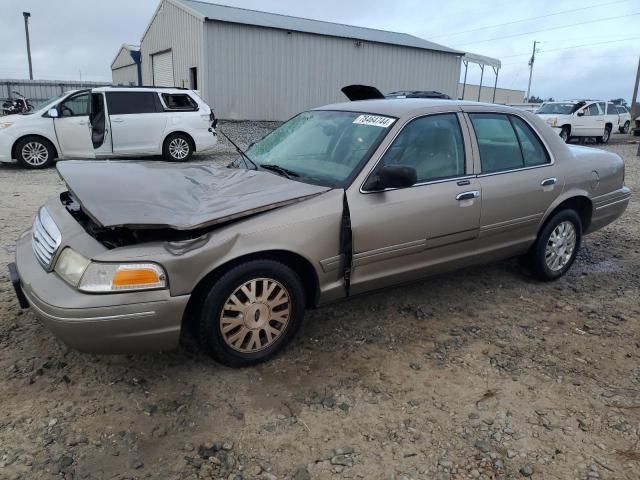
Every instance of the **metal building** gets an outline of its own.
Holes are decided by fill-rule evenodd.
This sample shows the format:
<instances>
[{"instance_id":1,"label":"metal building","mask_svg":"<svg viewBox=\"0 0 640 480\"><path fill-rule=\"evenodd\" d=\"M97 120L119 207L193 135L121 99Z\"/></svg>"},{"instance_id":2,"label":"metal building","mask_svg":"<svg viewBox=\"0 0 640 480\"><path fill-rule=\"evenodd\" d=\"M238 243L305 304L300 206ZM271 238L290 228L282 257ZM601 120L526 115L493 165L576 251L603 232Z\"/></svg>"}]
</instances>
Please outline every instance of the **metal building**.
<instances>
[{"instance_id":1,"label":"metal building","mask_svg":"<svg viewBox=\"0 0 640 480\"><path fill-rule=\"evenodd\" d=\"M198 90L220 118L251 120L284 120L302 110L329 103L346 100L340 91L343 86L351 84L375 85L382 92L404 90L436 90L456 98L462 59L465 53L411 35L281 15L214 4L193 0L162 0L143 34L140 45L143 85L187 87Z\"/></svg>"},{"instance_id":2,"label":"metal building","mask_svg":"<svg viewBox=\"0 0 640 480\"><path fill-rule=\"evenodd\" d=\"M135 45L123 44L118 52L111 65L112 75L112 83L115 85L126 85L128 86L141 84L140 55L140 47Z\"/></svg>"}]
</instances>

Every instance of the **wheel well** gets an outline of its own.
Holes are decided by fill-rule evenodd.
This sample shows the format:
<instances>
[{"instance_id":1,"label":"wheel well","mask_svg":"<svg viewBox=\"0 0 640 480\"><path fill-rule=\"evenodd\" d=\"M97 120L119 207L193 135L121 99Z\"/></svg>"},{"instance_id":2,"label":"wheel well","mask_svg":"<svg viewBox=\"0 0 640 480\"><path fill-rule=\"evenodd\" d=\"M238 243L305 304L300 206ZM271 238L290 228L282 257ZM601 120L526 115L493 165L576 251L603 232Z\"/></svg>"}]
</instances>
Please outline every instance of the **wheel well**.
<instances>
[{"instance_id":1,"label":"wheel well","mask_svg":"<svg viewBox=\"0 0 640 480\"><path fill-rule=\"evenodd\" d=\"M567 128L570 134L571 130L571 125L569 124L565 124L561 126L561 129Z\"/></svg>"},{"instance_id":2,"label":"wheel well","mask_svg":"<svg viewBox=\"0 0 640 480\"><path fill-rule=\"evenodd\" d=\"M564 201L555 208L547 218L546 222L550 219L558 212L562 210L569 209L575 210L581 219L583 232L589 229L593 211L591 200L584 196L575 196L577 197L572 197Z\"/></svg>"},{"instance_id":3,"label":"wheel well","mask_svg":"<svg viewBox=\"0 0 640 480\"><path fill-rule=\"evenodd\" d=\"M212 284L225 273L236 266L250 260L263 259L268 259L280 262L291 268L300 276L305 292L305 305L308 307L315 305L319 294L319 284L316 272L311 263L303 257L293 252L281 250L272 250L270 251L257 252L234 259L216 268L199 281L192 293L185 311L184 321L189 323L191 319L195 318L196 311L203 301Z\"/></svg>"},{"instance_id":4,"label":"wheel well","mask_svg":"<svg viewBox=\"0 0 640 480\"><path fill-rule=\"evenodd\" d=\"M50 140L43 136L39 135L30 134L28 135L24 135L16 140L13 144L11 150L11 158L17 158L17 146L19 142L26 138L37 138L46 141L52 148L54 152L54 158L58 158L59 156L56 148L54 144Z\"/></svg>"},{"instance_id":5,"label":"wheel well","mask_svg":"<svg viewBox=\"0 0 640 480\"><path fill-rule=\"evenodd\" d=\"M605 125L605 128L608 127L612 128L613 126L613 124L609 122L608 121Z\"/></svg>"},{"instance_id":6,"label":"wheel well","mask_svg":"<svg viewBox=\"0 0 640 480\"><path fill-rule=\"evenodd\" d=\"M172 136L176 134L181 134L187 137L191 145L193 152L197 151L196 150L196 145L194 140L193 137L186 132L182 131L174 131L172 132L166 136L163 142L163 148L168 138L169 139Z\"/></svg>"}]
</instances>

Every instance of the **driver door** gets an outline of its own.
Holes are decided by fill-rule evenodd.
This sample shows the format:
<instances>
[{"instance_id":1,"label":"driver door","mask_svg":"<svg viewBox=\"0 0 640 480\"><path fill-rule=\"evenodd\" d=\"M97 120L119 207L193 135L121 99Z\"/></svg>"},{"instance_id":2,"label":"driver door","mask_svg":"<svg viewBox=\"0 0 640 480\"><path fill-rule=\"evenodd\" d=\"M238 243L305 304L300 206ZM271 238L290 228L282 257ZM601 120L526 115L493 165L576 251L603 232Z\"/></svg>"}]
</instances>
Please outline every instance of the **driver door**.
<instances>
[{"instance_id":1,"label":"driver door","mask_svg":"<svg viewBox=\"0 0 640 480\"><path fill-rule=\"evenodd\" d=\"M368 191L364 188L351 188L347 193L353 240L353 269L351 279L351 293L355 294L415 279L438 269L440 264L465 257L473 251L479 230L481 207L481 187L473 172L470 138L462 116L457 112L446 111L416 118L405 125L384 154L375 169L394 164L415 168L418 182L410 188L387 189L380 191Z\"/></svg>"},{"instance_id":2,"label":"driver door","mask_svg":"<svg viewBox=\"0 0 640 480\"><path fill-rule=\"evenodd\" d=\"M61 155L67 158L95 158L94 150L91 133L90 115L91 111L91 91L85 91L72 95L66 99L57 106L58 113L58 117L54 119L54 125L56 134L61 151Z\"/></svg>"}]
</instances>

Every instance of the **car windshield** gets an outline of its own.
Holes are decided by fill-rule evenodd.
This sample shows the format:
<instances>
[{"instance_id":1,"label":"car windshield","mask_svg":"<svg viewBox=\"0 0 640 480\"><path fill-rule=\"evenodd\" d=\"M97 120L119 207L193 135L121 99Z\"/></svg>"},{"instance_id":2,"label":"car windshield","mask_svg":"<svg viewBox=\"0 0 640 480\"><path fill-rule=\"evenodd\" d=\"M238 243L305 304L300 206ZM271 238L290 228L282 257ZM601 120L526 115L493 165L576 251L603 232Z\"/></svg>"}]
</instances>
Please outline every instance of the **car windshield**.
<instances>
[{"instance_id":1,"label":"car windshield","mask_svg":"<svg viewBox=\"0 0 640 480\"><path fill-rule=\"evenodd\" d=\"M297 115L247 149L246 155L261 168L297 180L329 186L345 186L358 171L362 163L366 161L394 122L395 118L377 115L343 111L309 111Z\"/></svg>"},{"instance_id":2,"label":"car windshield","mask_svg":"<svg viewBox=\"0 0 640 480\"><path fill-rule=\"evenodd\" d=\"M537 114L571 114L579 108L580 104L570 103L545 103L538 109Z\"/></svg>"}]
</instances>

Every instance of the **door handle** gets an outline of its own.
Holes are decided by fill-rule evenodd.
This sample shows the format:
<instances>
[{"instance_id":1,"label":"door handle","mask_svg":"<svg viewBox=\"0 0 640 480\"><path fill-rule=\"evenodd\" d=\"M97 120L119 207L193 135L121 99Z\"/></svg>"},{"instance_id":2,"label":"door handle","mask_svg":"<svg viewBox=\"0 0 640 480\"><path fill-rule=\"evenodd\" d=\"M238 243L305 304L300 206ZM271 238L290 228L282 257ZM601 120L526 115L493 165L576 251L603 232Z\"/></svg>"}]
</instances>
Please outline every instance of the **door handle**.
<instances>
[{"instance_id":1,"label":"door handle","mask_svg":"<svg viewBox=\"0 0 640 480\"><path fill-rule=\"evenodd\" d=\"M555 185L557 182L557 178L553 177L552 177L542 180L541 185L541 186L545 187Z\"/></svg>"},{"instance_id":2,"label":"door handle","mask_svg":"<svg viewBox=\"0 0 640 480\"><path fill-rule=\"evenodd\" d=\"M120 118L113 119L112 117L111 122L118 123L123 123L124 121L124 119L118 119Z\"/></svg>"},{"instance_id":3,"label":"door handle","mask_svg":"<svg viewBox=\"0 0 640 480\"><path fill-rule=\"evenodd\" d=\"M82 126L86 125L89 123L86 121L79 121L78 124Z\"/></svg>"},{"instance_id":4,"label":"door handle","mask_svg":"<svg viewBox=\"0 0 640 480\"><path fill-rule=\"evenodd\" d=\"M479 197L480 195L480 191L467 191L469 192L464 192L459 194L456 196L456 200L460 201L474 199Z\"/></svg>"}]
</instances>

